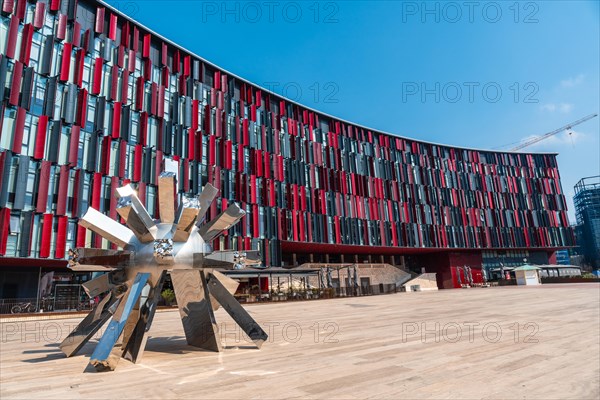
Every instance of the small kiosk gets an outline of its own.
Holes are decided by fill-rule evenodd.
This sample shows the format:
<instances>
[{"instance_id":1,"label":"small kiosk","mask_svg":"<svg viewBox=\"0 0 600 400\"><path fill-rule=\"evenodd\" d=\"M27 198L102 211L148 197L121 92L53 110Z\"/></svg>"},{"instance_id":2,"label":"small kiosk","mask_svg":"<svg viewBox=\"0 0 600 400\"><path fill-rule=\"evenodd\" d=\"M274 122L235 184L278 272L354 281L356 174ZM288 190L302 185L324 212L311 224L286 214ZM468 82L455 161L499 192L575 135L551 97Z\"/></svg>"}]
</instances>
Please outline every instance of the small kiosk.
<instances>
[{"instance_id":1,"label":"small kiosk","mask_svg":"<svg viewBox=\"0 0 600 400\"><path fill-rule=\"evenodd\" d=\"M539 275L539 271L541 268L531 265L524 265L513 269L515 276L518 285L540 285L541 283Z\"/></svg>"}]
</instances>

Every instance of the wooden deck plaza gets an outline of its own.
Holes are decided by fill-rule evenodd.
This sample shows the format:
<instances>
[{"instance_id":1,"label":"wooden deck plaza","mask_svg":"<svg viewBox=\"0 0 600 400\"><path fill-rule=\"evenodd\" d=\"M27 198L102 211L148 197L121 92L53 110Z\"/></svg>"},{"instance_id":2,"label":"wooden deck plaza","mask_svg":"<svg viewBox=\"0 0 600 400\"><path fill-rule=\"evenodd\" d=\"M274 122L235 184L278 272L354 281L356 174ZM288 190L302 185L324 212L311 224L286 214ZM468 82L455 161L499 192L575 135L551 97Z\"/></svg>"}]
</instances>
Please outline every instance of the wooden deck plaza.
<instances>
[{"instance_id":1,"label":"wooden deck plaza","mask_svg":"<svg viewBox=\"0 0 600 400\"><path fill-rule=\"evenodd\" d=\"M397 399L434 398L472 399L598 399L600 395L600 285L591 283L519 287L479 288L433 292L405 293L368 297L251 305L246 308L271 336L259 351L245 341L226 314L219 309L216 316L227 344L222 354L196 350L186 344L178 311L157 312L142 362L136 366L122 359L115 372L84 372L97 338L85 347L80 355L66 359L56 346L79 319L1 320L0 363L0 398L43 399L89 398L100 399L192 398L196 399L307 398L374 398Z\"/></svg>"}]
</instances>

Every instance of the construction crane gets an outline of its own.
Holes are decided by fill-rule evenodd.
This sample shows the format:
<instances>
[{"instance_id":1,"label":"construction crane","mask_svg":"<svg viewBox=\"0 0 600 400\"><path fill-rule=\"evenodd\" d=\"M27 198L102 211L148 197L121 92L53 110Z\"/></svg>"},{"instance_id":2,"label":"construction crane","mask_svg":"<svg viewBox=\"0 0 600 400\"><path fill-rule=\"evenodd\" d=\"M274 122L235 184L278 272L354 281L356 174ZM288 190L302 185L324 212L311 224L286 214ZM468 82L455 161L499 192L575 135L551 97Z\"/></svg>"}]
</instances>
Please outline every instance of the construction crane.
<instances>
[{"instance_id":1,"label":"construction crane","mask_svg":"<svg viewBox=\"0 0 600 400\"><path fill-rule=\"evenodd\" d=\"M509 150L512 151L517 151L546 139L563 131L573 129L571 128L589 120L597 116L599 114L591 114L578 120L547 133L522 142L515 147Z\"/></svg>"}]
</instances>

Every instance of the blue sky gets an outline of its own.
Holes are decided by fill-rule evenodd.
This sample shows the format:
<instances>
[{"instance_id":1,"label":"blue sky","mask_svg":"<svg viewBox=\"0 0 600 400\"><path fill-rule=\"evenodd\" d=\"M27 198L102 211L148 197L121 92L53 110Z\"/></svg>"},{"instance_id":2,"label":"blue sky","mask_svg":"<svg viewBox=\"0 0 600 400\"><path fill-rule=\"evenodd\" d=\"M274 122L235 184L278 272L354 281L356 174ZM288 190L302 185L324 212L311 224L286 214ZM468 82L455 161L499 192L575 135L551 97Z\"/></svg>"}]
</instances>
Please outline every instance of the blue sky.
<instances>
[{"instance_id":1,"label":"blue sky","mask_svg":"<svg viewBox=\"0 0 600 400\"><path fill-rule=\"evenodd\" d=\"M451 2L347 1L218 1L144 0L146 1L107 1L155 31L225 69L304 104L335 116L377 129L423 140L453 145L492 149L553 130L592 113L599 113L600 7L598 1ZM600 174L600 117L573 128L572 134L562 133L527 149L531 151L557 152L563 186L569 202L569 213L574 223L572 202L573 186L582 177Z\"/></svg>"}]
</instances>

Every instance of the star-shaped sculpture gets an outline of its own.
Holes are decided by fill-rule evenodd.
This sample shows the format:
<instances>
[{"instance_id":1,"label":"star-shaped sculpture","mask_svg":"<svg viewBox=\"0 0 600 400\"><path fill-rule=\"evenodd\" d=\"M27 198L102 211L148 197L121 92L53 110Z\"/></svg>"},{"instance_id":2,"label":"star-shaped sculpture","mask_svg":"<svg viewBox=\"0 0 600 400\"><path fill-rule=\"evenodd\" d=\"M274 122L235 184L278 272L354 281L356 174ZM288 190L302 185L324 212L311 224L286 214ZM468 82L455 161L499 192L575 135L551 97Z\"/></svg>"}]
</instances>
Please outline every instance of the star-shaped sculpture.
<instances>
[{"instance_id":1,"label":"star-shaped sculpture","mask_svg":"<svg viewBox=\"0 0 600 400\"><path fill-rule=\"evenodd\" d=\"M147 338L166 275L170 274L188 345L220 352L221 347L214 311L221 305L258 347L267 339L267 335L237 301L233 296L238 286L237 282L213 268L238 268L258 262L258 252L213 251L209 243L240 220L246 214L234 203L208 223L202 224L206 212L218 193L217 189L208 184L197 198L184 198L176 210L175 174L164 171L159 177L158 190L160 219L154 221L130 185L116 189L118 200L117 211L125 222L125 226L92 208L80 219L80 224L122 248L124 250L109 250L82 248L70 251L69 267L75 271L105 272L82 285L89 297L104 296L94 308L59 346L67 356L75 355L108 320L112 318L91 356L90 363L98 370L114 370L121 356L135 363L141 360Z\"/></svg>"}]
</instances>

